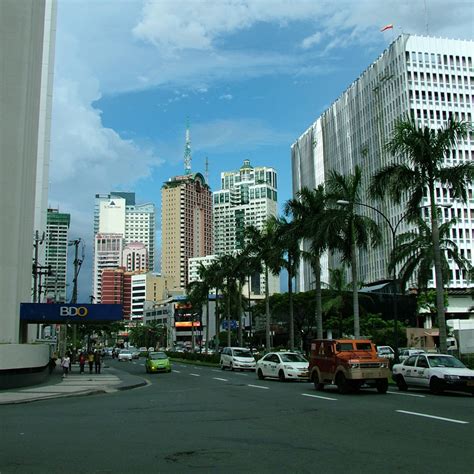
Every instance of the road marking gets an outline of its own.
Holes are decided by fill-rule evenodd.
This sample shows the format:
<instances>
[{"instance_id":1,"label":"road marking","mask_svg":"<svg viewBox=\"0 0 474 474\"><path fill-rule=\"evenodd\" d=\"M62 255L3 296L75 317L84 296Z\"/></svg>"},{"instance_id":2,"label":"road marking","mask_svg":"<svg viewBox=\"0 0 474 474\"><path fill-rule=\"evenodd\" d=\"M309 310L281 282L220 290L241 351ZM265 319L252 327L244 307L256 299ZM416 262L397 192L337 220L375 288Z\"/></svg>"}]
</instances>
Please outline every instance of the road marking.
<instances>
[{"instance_id":1,"label":"road marking","mask_svg":"<svg viewBox=\"0 0 474 474\"><path fill-rule=\"evenodd\" d=\"M190 373L189 375L197 377L200 377L200 374L198 374Z\"/></svg>"},{"instance_id":2,"label":"road marking","mask_svg":"<svg viewBox=\"0 0 474 474\"><path fill-rule=\"evenodd\" d=\"M229 379L221 378L214 377L213 379L216 380L223 381L227 382L228 380Z\"/></svg>"},{"instance_id":3,"label":"road marking","mask_svg":"<svg viewBox=\"0 0 474 474\"><path fill-rule=\"evenodd\" d=\"M249 384L247 386L255 388L264 389L269 389L269 387L262 386Z\"/></svg>"},{"instance_id":4,"label":"road marking","mask_svg":"<svg viewBox=\"0 0 474 474\"><path fill-rule=\"evenodd\" d=\"M420 413L401 410L396 410L396 412L412 415L424 417L441 420L441 421L445 421L454 423L463 424L469 424L469 422L460 420L458 420L447 418L431 415Z\"/></svg>"},{"instance_id":5,"label":"road marking","mask_svg":"<svg viewBox=\"0 0 474 474\"><path fill-rule=\"evenodd\" d=\"M337 401L338 399L333 398L329 397L321 396L310 394L303 393L300 395L313 398L323 399L326 400Z\"/></svg>"},{"instance_id":6,"label":"road marking","mask_svg":"<svg viewBox=\"0 0 474 474\"><path fill-rule=\"evenodd\" d=\"M392 394L406 396L417 397L421 398L425 398L426 397L425 395L415 394L401 392L397 392L389 391L386 393Z\"/></svg>"},{"instance_id":7,"label":"road marking","mask_svg":"<svg viewBox=\"0 0 474 474\"><path fill-rule=\"evenodd\" d=\"M203 369L203 367L195 366L193 368L201 370Z\"/></svg>"},{"instance_id":8,"label":"road marking","mask_svg":"<svg viewBox=\"0 0 474 474\"><path fill-rule=\"evenodd\" d=\"M213 372L217 372L221 373L222 371L223 370L211 369Z\"/></svg>"},{"instance_id":9,"label":"road marking","mask_svg":"<svg viewBox=\"0 0 474 474\"><path fill-rule=\"evenodd\" d=\"M181 371L176 370L172 370L172 372L177 373L181 373Z\"/></svg>"},{"instance_id":10,"label":"road marking","mask_svg":"<svg viewBox=\"0 0 474 474\"><path fill-rule=\"evenodd\" d=\"M248 376L248 374L240 373L237 372L234 374L244 376Z\"/></svg>"}]
</instances>

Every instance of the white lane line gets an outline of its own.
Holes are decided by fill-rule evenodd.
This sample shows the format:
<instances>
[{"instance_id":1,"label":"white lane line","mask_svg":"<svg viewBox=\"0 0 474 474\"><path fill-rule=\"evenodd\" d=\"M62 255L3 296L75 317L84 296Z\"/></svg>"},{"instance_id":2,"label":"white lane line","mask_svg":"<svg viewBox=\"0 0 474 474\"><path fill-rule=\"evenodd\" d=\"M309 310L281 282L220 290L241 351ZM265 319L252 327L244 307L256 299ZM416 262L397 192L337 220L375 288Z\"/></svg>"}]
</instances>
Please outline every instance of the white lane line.
<instances>
[{"instance_id":1,"label":"white lane line","mask_svg":"<svg viewBox=\"0 0 474 474\"><path fill-rule=\"evenodd\" d=\"M313 398L323 399L326 400L336 401L339 399L329 397L321 396L310 394L303 393L300 395Z\"/></svg>"},{"instance_id":2,"label":"white lane line","mask_svg":"<svg viewBox=\"0 0 474 474\"><path fill-rule=\"evenodd\" d=\"M214 372L220 372L218 373L222 372L222 370L212 369L210 369Z\"/></svg>"},{"instance_id":3,"label":"white lane line","mask_svg":"<svg viewBox=\"0 0 474 474\"><path fill-rule=\"evenodd\" d=\"M396 410L396 412L417 416L425 417L439 420L444 421L461 424L469 424L469 422L460 420L458 420L447 418L431 415L420 413L408 411L400 410Z\"/></svg>"},{"instance_id":4,"label":"white lane line","mask_svg":"<svg viewBox=\"0 0 474 474\"><path fill-rule=\"evenodd\" d=\"M420 398L424 398L426 397L425 395L415 394L401 392L397 392L389 391L386 393L392 394L406 396L416 397Z\"/></svg>"},{"instance_id":5,"label":"white lane line","mask_svg":"<svg viewBox=\"0 0 474 474\"><path fill-rule=\"evenodd\" d=\"M177 373L181 373L181 371L176 370L172 370L172 372Z\"/></svg>"},{"instance_id":6,"label":"white lane line","mask_svg":"<svg viewBox=\"0 0 474 474\"><path fill-rule=\"evenodd\" d=\"M201 370L203 369L203 367L195 366L193 368Z\"/></svg>"},{"instance_id":7,"label":"white lane line","mask_svg":"<svg viewBox=\"0 0 474 474\"><path fill-rule=\"evenodd\" d=\"M226 382L229 380L224 378L213 377L214 380L224 381Z\"/></svg>"},{"instance_id":8,"label":"white lane line","mask_svg":"<svg viewBox=\"0 0 474 474\"><path fill-rule=\"evenodd\" d=\"M189 375L197 377L200 377L200 374L198 374L190 373Z\"/></svg>"},{"instance_id":9,"label":"white lane line","mask_svg":"<svg viewBox=\"0 0 474 474\"><path fill-rule=\"evenodd\" d=\"M248 376L248 374L240 373L234 373L237 375L244 376Z\"/></svg>"},{"instance_id":10,"label":"white lane line","mask_svg":"<svg viewBox=\"0 0 474 474\"><path fill-rule=\"evenodd\" d=\"M264 389L269 389L269 387L261 386L257 385L247 384L247 386L255 388Z\"/></svg>"}]
</instances>

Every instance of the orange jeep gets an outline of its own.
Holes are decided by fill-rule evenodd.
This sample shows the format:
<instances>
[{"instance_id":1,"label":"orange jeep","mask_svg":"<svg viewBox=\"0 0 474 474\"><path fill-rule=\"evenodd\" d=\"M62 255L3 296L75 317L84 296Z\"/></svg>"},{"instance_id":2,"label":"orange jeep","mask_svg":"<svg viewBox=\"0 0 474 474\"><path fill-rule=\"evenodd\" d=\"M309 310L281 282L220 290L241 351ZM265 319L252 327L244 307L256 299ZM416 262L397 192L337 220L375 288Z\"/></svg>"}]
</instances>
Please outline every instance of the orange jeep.
<instances>
[{"instance_id":1,"label":"orange jeep","mask_svg":"<svg viewBox=\"0 0 474 474\"><path fill-rule=\"evenodd\" d=\"M369 339L341 339L331 340L314 340L311 345L311 354L309 368L310 379L314 384L316 390L323 390L325 384L336 384L340 393L356 392L364 385L375 387L379 393L386 393L388 386L388 380L390 373L387 359L380 358L377 353L376 347Z\"/></svg>"}]
</instances>

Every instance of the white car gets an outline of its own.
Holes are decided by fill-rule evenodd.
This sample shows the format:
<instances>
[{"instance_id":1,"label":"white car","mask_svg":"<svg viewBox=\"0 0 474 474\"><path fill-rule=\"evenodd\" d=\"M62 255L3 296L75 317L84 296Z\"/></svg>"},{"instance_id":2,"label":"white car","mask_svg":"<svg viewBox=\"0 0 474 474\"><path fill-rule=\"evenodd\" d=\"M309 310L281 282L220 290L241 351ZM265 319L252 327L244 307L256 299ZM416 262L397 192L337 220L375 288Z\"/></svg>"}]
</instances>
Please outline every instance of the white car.
<instances>
[{"instance_id":1,"label":"white car","mask_svg":"<svg viewBox=\"0 0 474 474\"><path fill-rule=\"evenodd\" d=\"M121 349L118 355L118 361L132 361L132 353L130 350L126 349Z\"/></svg>"},{"instance_id":2,"label":"white car","mask_svg":"<svg viewBox=\"0 0 474 474\"><path fill-rule=\"evenodd\" d=\"M308 371L309 363L302 355L294 352L273 352L267 354L257 362L256 372L259 379L262 380L267 377L279 378L280 381L291 380L303 380L308 381L309 373Z\"/></svg>"},{"instance_id":3,"label":"white car","mask_svg":"<svg viewBox=\"0 0 474 474\"><path fill-rule=\"evenodd\" d=\"M463 363L453 356L441 354L431 354L423 353L408 357L404 362L393 366L393 377L400 391L406 391L408 387L429 388L432 393L439 394L446 390L452 390L468 392L474 395L474 371L466 367Z\"/></svg>"},{"instance_id":4,"label":"white car","mask_svg":"<svg viewBox=\"0 0 474 474\"><path fill-rule=\"evenodd\" d=\"M404 349L400 349L399 352L399 358L400 362L402 362L412 355L416 355L418 354L425 353L425 350L417 348L408 348Z\"/></svg>"},{"instance_id":5,"label":"white car","mask_svg":"<svg viewBox=\"0 0 474 474\"><path fill-rule=\"evenodd\" d=\"M231 370L239 369L242 370L249 370L254 371L256 366L255 358L249 349L245 348L237 347L226 347L221 351L220 363L221 369L224 370L228 368Z\"/></svg>"},{"instance_id":6,"label":"white car","mask_svg":"<svg viewBox=\"0 0 474 474\"><path fill-rule=\"evenodd\" d=\"M379 357L384 358L390 359L394 359L395 353L391 346L377 346L377 352Z\"/></svg>"}]
</instances>

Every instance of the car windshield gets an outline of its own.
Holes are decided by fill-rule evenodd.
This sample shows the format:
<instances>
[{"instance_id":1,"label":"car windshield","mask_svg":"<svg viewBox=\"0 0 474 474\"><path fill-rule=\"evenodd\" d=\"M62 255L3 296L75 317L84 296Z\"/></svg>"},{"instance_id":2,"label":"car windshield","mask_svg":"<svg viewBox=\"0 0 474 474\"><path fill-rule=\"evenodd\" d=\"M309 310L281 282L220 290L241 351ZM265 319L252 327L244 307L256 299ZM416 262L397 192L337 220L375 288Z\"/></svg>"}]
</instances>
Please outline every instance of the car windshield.
<instances>
[{"instance_id":1,"label":"car windshield","mask_svg":"<svg viewBox=\"0 0 474 474\"><path fill-rule=\"evenodd\" d=\"M384 354L390 354L392 351L390 349L386 348L379 348L378 351L379 353Z\"/></svg>"},{"instance_id":2,"label":"car windshield","mask_svg":"<svg viewBox=\"0 0 474 474\"><path fill-rule=\"evenodd\" d=\"M356 350L361 351L371 351L371 343L367 342L368 343L356 343Z\"/></svg>"},{"instance_id":3,"label":"car windshield","mask_svg":"<svg viewBox=\"0 0 474 474\"><path fill-rule=\"evenodd\" d=\"M123 350L119 353L124 354L129 354L132 353L128 350Z\"/></svg>"},{"instance_id":4,"label":"car windshield","mask_svg":"<svg viewBox=\"0 0 474 474\"><path fill-rule=\"evenodd\" d=\"M354 349L353 344L351 343L338 343L336 346L336 350L339 351L353 351Z\"/></svg>"},{"instance_id":5,"label":"car windshield","mask_svg":"<svg viewBox=\"0 0 474 474\"><path fill-rule=\"evenodd\" d=\"M252 353L248 350L235 349L234 352L234 356L236 357L249 358L253 358Z\"/></svg>"},{"instance_id":6,"label":"car windshield","mask_svg":"<svg viewBox=\"0 0 474 474\"><path fill-rule=\"evenodd\" d=\"M280 354L280 359L281 357L282 362L307 362L307 361L304 357L299 354L295 353L287 353L283 354Z\"/></svg>"},{"instance_id":7,"label":"car windshield","mask_svg":"<svg viewBox=\"0 0 474 474\"><path fill-rule=\"evenodd\" d=\"M149 357L150 357L150 359L154 360L167 359L167 355L166 354L161 352L156 352L158 353L151 353Z\"/></svg>"},{"instance_id":8,"label":"car windshield","mask_svg":"<svg viewBox=\"0 0 474 474\"><path fill-rule=\"evenodd\" d=\"M456 358L447 356L438 355L436 356L432 356L428 357L429 361L431 367L437 367L458 368L467 368L464 364Z\"/></svg>"}]
</instances>

